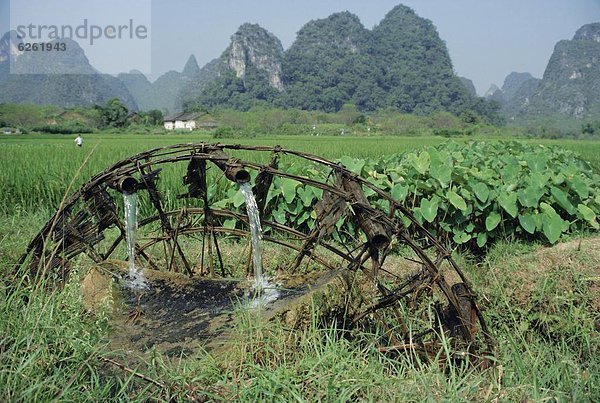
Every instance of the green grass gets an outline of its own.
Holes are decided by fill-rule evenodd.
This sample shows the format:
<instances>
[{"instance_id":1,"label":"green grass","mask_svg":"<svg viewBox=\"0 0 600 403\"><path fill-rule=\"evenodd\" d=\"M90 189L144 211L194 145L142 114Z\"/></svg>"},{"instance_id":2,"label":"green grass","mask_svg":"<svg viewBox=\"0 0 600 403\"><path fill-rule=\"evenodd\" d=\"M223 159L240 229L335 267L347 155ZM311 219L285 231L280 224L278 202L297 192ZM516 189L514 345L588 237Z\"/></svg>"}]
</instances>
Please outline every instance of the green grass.
<instances>
[{"instance_id":1,"label":"green grass","mask_svg":"<svg viewBox=\"0 0 600 403\"><path fill-rule=\"evenodd\" d=\"M95 400L96 396L105 396L113 386L111 381L100 380L98 369L98 359L102 347L101 338L106 327L106 321L101 318L94 318L84 315L79 300L79 290L76 280L63 290L55 292L46 292L41 289L33 290L23 284L16 284L16 290L8 290L5 285L0 293L2 300L0 307L0 395L3 401L42 401L51 400L74 401Z\"/></svg>"},{"instance_id":2,"label":"green grass","mask_svg":"<svg viewBox=\"0 0 600 403\"><path fill-rule=\"evenodd\" d=\"M37 209L46 206L58 206L74 176L78 175L74 182L74 186L79 186L92 176L124 158L152 148L175 144L204 141L209 142L217 142L212 138L186 135L152 136L118 135L86 136L83 149L75 147L72 137L27 135L16 137L0 137L0 202L0 212L11 213L16 211ZM434 138L403 139L387 137L383 138L297 137L266 137L258 139L242 139L228 143L256 145L280 145L286 148L304 151L332 159L338 158L344 155L352 155L364 157L404 151L408 149L436 143L441 140ZM173 176L174 180L180 181L180 176ZM264 160L269 157L265 153Z\"/></svg>"},{"instance_id":3,"label":"green grass","mask_svg":"<svg viewBox=\"0 0 600 403\"><path fill-rule=\"evenodd\" d=\"M97 134L85 136L84 148L75 148L72 136L38 135L0 136L0 212L8 214L58 206L74 177L72 192L88 179L121 159L152 148L181 143L198 142L218 142L208 136L177 134L146 136L125 133L117 135ZM280 136L243 139L223 140L223 143L255 145L280 145L286 148L308 152L330 159L335 159L345 155L362 158L402 152L440 143L447 140L439 137L393 137L389 136L369 137ZM573 149L600 171L600 142L580 141L526 140ZM248 154L239 153L241 157L252 157ZM181 180L173 174L173 180ZM265 153L262 158L269 158Z\"/></svg>"},{"instance_id":4,"label":"green grass","mask_svg":"<svg viewBox=\"0 0 600 403\"><path fill-rule=\"evenodd\" d=\"M150 148L169 144L213 140L184 135L146 137L129 135L88 135L83 149L76 149L70 136L0 136L0 282L0 400L5 401L135 401L203 399L221 400L340 401L366 400L375 401L527 401L597 401L600 397L600 336L596 324L600 319L591 275L600 265L600 248L584 247L580 254L574 250L553 252L554 259L538 254L536 245L500 243L490 250L481 264L468 256L460 256L461 266L465 266L482 298L482 303L498 344L497 367L485 371L459 365L441 367L434 361L426 362L410 355L388 356L377 351L373 335L365 334L351 341L340 337L334 328L311 327L297 333L278 323L261 324L242 312L236 318L236 334L229 353L219 356L199 352L194 358L175 364L157 352L139 371L160 383L161 388L100 361L110 354L104 342L109 326L104 313L89 314L83 307L78 290L78 277L87 269L81 266L64 289L50 291L40 287L33 288L8 274L20 253L53 211L91 150L95 149L73 186L122 158ZM343 155L366 157L403 151L445 141L440 138L414 138L267 137L231 141L247 144L278 144L335 159ZM600 142L545 141L541 143L574 149L598 168L600 163Z\"/></svg>"},{"instance_id":5,"label":"green grass","mask_svg":"<svg viewBox=\"0 0 600 403\"><path fill-rule=\"evenodd\" d=\"M104 356L121 362L119 355L108 351L103 340L109 328L103 313L89 314L84 310L78 292L77 273L64 289L51 292L17 283L8 294L8 278L4 279L0 309L0 397L5 401L149 401L181 401L185 400L246 401L487 401L596 401L600 394L600 341L594 323L599 314L588 306L595 297L589 288L581 287L572 293L563 281L585 281L565 263L549 267L548 272L540 271L536 255L538 248L523 244L503 243L491 250L486 261L477 265L468 255L458 257L474 281L498 345L495 368L482 370L459 364L439 365L436 360L426 361L410 354L386 355L378 351L374 335L363 334L351 340L340 337L335 327L323 328L314 324L302 330L292 330L277 322L261 323L250 313L241 311L236 315L234 337L227 352L217 355L199 351L195 356L180 362L170 360L155 350L136 371L157 382L157 386L101 361ZM584 241L582 254L573 247L568 252L550 251L559 261L563 259L584 271L594 269L600 262L600 253ZM533 325L540 314L551 312L560 309L556 330L551 337ZM515 291L523 275L537 275L531 282L531 298L520 298ZM2 251L17 246L5 238L0 243ZM18 223L3 222L6 231L17 230ZM449 347L445 342L438 353L441 357ZM22 231L18 237L21 241L28 234Z\"/></svg>"}]
</instances>

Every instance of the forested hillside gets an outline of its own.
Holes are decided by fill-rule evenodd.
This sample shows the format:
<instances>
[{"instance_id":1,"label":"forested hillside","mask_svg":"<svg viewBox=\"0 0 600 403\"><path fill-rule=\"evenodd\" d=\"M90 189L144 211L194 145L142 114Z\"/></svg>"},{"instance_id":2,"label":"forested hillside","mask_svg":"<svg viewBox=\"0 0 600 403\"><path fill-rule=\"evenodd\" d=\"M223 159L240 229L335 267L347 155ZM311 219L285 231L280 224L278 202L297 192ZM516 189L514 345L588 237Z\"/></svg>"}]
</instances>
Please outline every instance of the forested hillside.
<instances>
[{"instance_id":1,"label":"forested hillside","mask_svg":"<svg viewBox=\"0 0 600 403\"><path fill-rule=\"evenodd\" d=\"M212 79L183 96L185 107L229 107L244 110L260 105L328 111L337 111L346 103L354 104L362 111L371 111L391 107L405 113L426 114L437 111L448 111L458 115L465 113L483 116L493 122L498 122L497 104L474 96L454 73L448 51L431 21L421 18L409 7L398 5L372 30L365 29L357 16L347 12L336 13L324 19L310 21L301 28L294 43L284 52L278 39L258 25L244 24L233 36L229 47L216 62L217 74L212 74Z\"/></svg>"}]
</instances>

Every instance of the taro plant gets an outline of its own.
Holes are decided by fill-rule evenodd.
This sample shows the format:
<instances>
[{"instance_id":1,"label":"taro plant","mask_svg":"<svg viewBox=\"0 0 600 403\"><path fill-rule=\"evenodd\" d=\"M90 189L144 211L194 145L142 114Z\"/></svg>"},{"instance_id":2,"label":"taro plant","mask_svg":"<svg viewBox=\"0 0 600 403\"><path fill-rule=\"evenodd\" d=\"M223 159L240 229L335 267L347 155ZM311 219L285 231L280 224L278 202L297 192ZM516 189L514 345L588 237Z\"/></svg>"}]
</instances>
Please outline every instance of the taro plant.
<instances>
[{"instance_id":1,"label":"taro plant","mask_svg":"<svg viewBox=\"0 0 600 403\"><path fill-rule=\"evenodd\" d=\"M589 164L581 160L571 151L537 145L529 145L517 142L476 142L460 143L449 142L435 147L430 147L418 152L396 155L365 164L361 172L374 183L391 192L393 197L409 206L419 221L440 235L447 235L455 244L467 244L481 248L494 239L508 237L542 239L554 244L564 234L587 228L599 230L597 216L600 212L600 176L593 172Z\"/></svg>"},{"instance_id":2,"label":"taro plant","mask_svg":"<svg viewBox=\"0 0 600 403\"><path fill-rule=\"evenodd\" d=\"M361 159L343 157L338 161L350 170L389 193L397 200L412 210L417 220L439 236L453 243L473 248L482 248L498 238L513 238L538 239L554 244L562 235L586 229L596 230L600 228L597 217L600 212L600 176L593 171L589 164L579 158L571 151L539 145L530 145L517 142L473 142L463 143L447 142L437 146L411 152L386 156L376 159ZM314 204L322 197L322 191L288 178L275 178L267 199L269 215L267 219L306 231L314 227ZM287 172L324 180L330 172L308 165L280 166ZM218 205L243 209L243 195L233 186ZM365 187L365 194L372 204L385 210L390 209L387 201L379 200L375 192ZM339 221L338 227L343 233L352 234L354 230L351 223Z\"/></svg>"}]
</instances>

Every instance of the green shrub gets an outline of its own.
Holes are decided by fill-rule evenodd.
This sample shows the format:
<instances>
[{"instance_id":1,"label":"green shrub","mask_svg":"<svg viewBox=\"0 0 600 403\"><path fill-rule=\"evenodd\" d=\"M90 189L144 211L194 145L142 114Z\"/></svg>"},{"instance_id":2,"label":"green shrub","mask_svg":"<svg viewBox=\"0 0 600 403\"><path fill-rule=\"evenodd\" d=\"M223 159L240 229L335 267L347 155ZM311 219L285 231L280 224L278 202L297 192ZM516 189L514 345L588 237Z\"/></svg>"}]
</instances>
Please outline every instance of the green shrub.
<instances>
[{"instance_id":1,"label":"green shrub","mask_svg":"<svg viewBox=\"0 0 600 403\"><path fill-rule=\"evenodd\" d=\"M36 126L31 129L33 131L45 133L58 134L67 134L86 133L90 133L94 132L94 129L80 122L74 121L76 122L69 122L65 124L57 124L51 125L49 124Z\"/></svg>"},{"instance_id":2,"label":"green shrub","mask_svg":"<svg viewBox=\"0 0 600 403\"><path fill-rule=\"evenodd\" d=\"M554 243L564 234L587 228L598 229L597 215L600 211L600 178L587 163L577 158L573 152L539 145L530 145L514 142L473 142L458 144L450 142L415 153L392 156L371 165L366 164L361 173L369 178L412 208L417 219L438 234L449 236L455 243L483 247L488 241L506 237L542 239Z\"/></svg>"},{"instance_id":3,"label":"green shrub","mask_svg":"<svg viewBox=\"0 0 600 403\"><path fill-rule=\"evenodd\" d=\"M473 249L483 248L492 241L506 238L537 240L554 243L563 235L586 229L599 230L597 217L600 212L600 176L594 173L588 163L581 160L571 151L537 145L529 145L516 142L471 142L459 144L448 142L436 147L429 147L421 151L394 155L368 160L344 157L339 161L350 170L387 192L412 211L419 222L444 240ZM299 182L285 178L275 178L267 199L271 211L267 219L308 231L314 227L314 204L321 198L322 190L306 187ZM329 171L309 165L280 166L286 172L322 180L328 177ZM219 202L219 206L241 208L244 199L233 185L224 199ZM387 212L390 206L371 189L363 188L370 203ZM339 221L338 227L353 232L352 223ZM410 226L410 222L405 219L405 225Z\"/></svg>"},{"instance_id":4,"label":"green shrub","mask_svg":"<svg viewBox=\"0 0 600 403\"><path fill-rule=\"evenodd\" d=\"M231 138L235 137L235 132L233 128L229 127L218 127L213 134L213 138Z\"/></svg>"}]
</instances>

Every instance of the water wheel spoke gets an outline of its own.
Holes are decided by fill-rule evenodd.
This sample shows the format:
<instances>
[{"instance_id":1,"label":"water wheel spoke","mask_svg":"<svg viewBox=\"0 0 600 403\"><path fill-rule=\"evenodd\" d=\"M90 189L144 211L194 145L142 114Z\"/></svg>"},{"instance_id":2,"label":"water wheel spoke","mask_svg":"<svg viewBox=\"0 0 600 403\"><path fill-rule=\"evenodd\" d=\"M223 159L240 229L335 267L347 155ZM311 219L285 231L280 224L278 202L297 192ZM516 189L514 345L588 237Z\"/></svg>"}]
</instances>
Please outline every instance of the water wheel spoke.
<instances>
[{"instance_id":1,"label":"water wheel spoke","mask_svg":"<svg viewBox=\"0 0 600 403\"><path fill-rule=\"evenodd\" d=\"M104 260L108 259L117 247L123 240L125 236L121 233L110 246L104 254L102 255L102 259Z\"/></svg>"},{"instance_id":2,"label":"water wheel spoke","mask_svg":"<svg viewBox=\"0 0 600 403\"><path fill-rule=\"evenodd\" d=\"M220 249L217 236L215 231L212 231L213 239L219 263L219 265L221 270L221 274L224 278L226 275L224 265L221 252Z\"/></svg>"},{"instance_id":3,"label":"water wheel spoke","mask_svg":"<svg viewBox=\"0 0 600 403\"><path fill-rule=\"evenodd\" d=\"M168 267L172 267L174 262L175 253L175 249L177 250L180 257L189 276L193 275L191 268L180 245L178 241L178 237L179 233L181 220L185 213L185 209L184 211L183 208L177 217L177 221L175 227L174 233L172 239L172 241L175 247L171 249L171 253Z\"/></svg>"},{"instance_id":4,"label":"water wheel spoke","mask_svg":"<svg viewBox=\"0 0 600 403\"><path fill-rule=\"evenodd\" d=\"M195 262L195 267L200 268L199 274L202 274L202 270L204 266L204 252L205 232L203 228L199 228L187 234L188 237L197 241L200 246L199 248L193 248L194 254L187 260L190 262ZM189 256L191 254L187 253L189 254L185 256Z\"/></svg>"},{"instance_id":5,"label":"water wheel spoke","mask_svg":"<svg viewBox=\"0 0 600 403\"><path fill-rule=\"evenodd\" d=\"M162 199L156 185L156 175L148 174L145 166L137 162L136 167L140 175L144 188L146 189L151 202L158 214L163 231L165 235L164 245L168 248L168 258L165 252L165 261L168 262L168 269L170 270L175 269L175 271L179 271L176 261L170 258L174 254L175 249L171 243L171 235L173 231L170 221L162 206Z\"/></svg>"},{"instance_id":6,"label":"water wheel spoke","mask_svg":"<svg viewBox=\"0 0 600 403\"><path fill-rule=\"evenodd\" d=\"M201 274L204 274L204 266L205 246L206 230L207 232L206 224L202 233L201 253L201 257L200 266Z\"/></svg>"},{"instance_id":7,"label":"water wheel spoke","mask_svg":"<svg viewBox=\"0 0 600 403\"><path fill-rule=\"evenodd\" d=\"M273 174L268 171L263 169L264 170L260 170L255 180L255 184L252 190L255 196L258 211L262 216L266 216L269 212L265 210L267 196L272 184L273 178ZM279 157L277 152L274 152L271 160L268 166L272 169L278 169L278 159Z\"/></svg>"},{"instance_id":8,"label":"water wheel spoke","mask_svg":"<svg viewBox=\"0 0 600 403\"><path fill-rule=\"evenodd\" d=\"M402 278L400 275L393 273L389 270L385 268L380 266L379 271L383 272L388 275L397 279L401 279Z\"/></svg>"},{"instance_id":9,"label":"water wheel spoke","mask_svg":"<svg viewBox=\"0 0 600 403\"><path fill-rule=\"evenodd\" d=\"M209 272L211 277L216 277L214 269L214 265L212 249L212 237L213 229L211 226L210 231L208 235L208 239L207 250L208 254Z\"/></svg>"},{"instance_id":10,"label":"water wheel spoke","mask_svg":"<svg viewBox=\"0 0 600 403\"><path fill-rule=\"evenodd\" d=\"M151 256L146 253L143 249L139 248L138 249L136 245L137 254L146 260L146 262L150 265L152 269L157 270L157 271L160 270L159 267L154 261L151 257Z\"/></svg>"}]
</instances>

